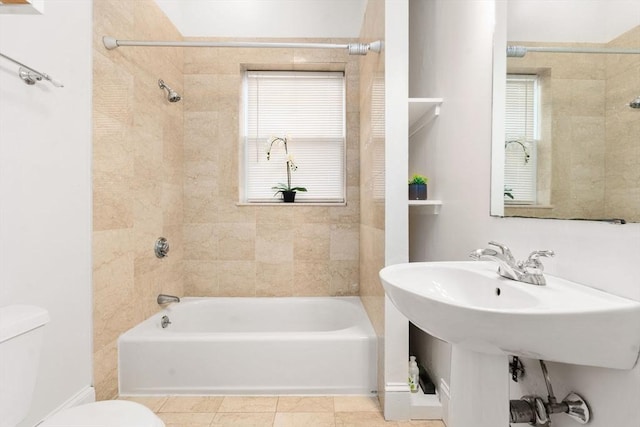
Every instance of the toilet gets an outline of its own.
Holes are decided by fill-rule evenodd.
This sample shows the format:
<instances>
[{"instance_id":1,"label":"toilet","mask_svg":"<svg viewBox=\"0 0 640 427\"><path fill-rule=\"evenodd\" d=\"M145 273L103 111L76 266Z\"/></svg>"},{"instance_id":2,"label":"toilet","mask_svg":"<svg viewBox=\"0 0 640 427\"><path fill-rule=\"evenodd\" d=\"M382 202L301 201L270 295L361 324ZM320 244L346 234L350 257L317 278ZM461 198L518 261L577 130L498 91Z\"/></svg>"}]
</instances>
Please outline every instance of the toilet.
<instances>
[{"instance_id":1,"label":"toilet","mask_svg":"<svg viewBox=\"0 0 640 427\"><path fill-rule=\"evenodd\" d=\"M39 307L28 305L12 305L0 308L0 377L3 383L0 389L0 427L15 427L28 413L35 385L44 332L44 326L50 319L47 311ZM131 401L115 401L102 401L76 406L56 413L39 424L38 427L164 427L164 423L150 409Z\"/></svg>"}]
</instances>

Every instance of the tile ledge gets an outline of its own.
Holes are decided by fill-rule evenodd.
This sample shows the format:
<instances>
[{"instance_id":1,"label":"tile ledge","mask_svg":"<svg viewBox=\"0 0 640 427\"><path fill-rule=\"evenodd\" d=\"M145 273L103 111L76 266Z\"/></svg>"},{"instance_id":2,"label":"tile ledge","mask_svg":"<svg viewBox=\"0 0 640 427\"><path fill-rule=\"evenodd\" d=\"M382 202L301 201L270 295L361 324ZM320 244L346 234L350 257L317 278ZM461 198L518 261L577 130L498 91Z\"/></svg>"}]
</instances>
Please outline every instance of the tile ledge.
<instances>
[{"instance_id":1,"label":"tile ledge","mask_svg":"<svg viewBox=\"0 0 640 427\"><path fill-rule=\"evenodd\" d=\"M272 203L270 202L236 202L235 205L239 207L248 206L258 207L267 206L284 206L282 205L291 206L306 206L329 207L346 207L348 203L336 203L298 202L289 203L279 202Z\"/></svg>"}]
</instances>

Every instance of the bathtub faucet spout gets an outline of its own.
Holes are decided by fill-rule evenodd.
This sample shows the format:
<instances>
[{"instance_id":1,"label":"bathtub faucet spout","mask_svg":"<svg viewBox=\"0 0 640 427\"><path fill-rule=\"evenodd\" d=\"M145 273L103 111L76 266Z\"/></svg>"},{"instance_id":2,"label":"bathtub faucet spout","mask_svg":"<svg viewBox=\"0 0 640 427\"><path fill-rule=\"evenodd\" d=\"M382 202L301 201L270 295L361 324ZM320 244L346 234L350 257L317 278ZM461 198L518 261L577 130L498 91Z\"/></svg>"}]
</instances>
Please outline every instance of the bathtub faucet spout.
<instances>
[{"instance_id":1,"label":"bathtub faucet spout","mask_svg":"<svg viewBox=\"0 0 640 427\"><path fill-rule=\"evenodd\" d=\"M176 303L180 302L180 298L176 296L169 295L163 294L159 294L157 298L157 303L160 305L168 304L169 303L176 302Z\"/></svg>"}]
</instances>

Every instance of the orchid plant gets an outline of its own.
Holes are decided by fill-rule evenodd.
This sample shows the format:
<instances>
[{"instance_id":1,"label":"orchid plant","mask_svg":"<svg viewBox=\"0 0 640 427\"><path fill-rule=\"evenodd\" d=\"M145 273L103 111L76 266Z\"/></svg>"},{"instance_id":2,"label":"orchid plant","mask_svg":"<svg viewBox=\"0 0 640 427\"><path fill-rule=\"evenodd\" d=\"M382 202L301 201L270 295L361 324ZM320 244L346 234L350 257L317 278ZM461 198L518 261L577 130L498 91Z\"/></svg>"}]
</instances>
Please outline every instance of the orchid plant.
<instances>
[{"instance_id":1,"label":"orchid plant","mask_svg":"<svg viewBox=\"0 0 640 427\"><path fill-rule=\"evenodd\" d=\"M285 150L286 158L287 180L287 184L280 183L276 186L271 187L276 191L274 196L280 193L284 194L286 192L297 192L295 191L305 192L308 190L304 187L291 187L291 172L297 170L297 166L294 161L293 155L288 152L288 136L282 137L277 137L271 136L267 142L267 148L266 152L267 156L267 160L270 160L271 154L274 144L279 145L283 145Z\"/></svg>"}]
</instances>

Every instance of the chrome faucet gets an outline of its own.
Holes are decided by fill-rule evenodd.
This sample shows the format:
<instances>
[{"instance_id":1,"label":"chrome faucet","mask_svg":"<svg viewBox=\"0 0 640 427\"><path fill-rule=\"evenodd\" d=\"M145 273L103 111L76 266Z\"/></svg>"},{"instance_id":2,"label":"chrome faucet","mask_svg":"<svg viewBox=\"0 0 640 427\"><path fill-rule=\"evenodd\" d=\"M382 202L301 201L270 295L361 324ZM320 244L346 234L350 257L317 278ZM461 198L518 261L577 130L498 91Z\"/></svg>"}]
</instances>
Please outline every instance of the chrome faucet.
<instances>
[{"instance_id":1,"label":"chrome faucet","mask_svg":"<svg viewBox=\"0 0 640 427\"><path fill-rule=\"evenodd\" d=\"M157 298L157 303L160 305L168 304L169 303L176 302L176 303L180 302L180 298L176 296L169 295L163 294L159 294Z\"/></svg>"},{"instance_id":2,"label":"chrome faucet","mask_svg":"<svg viewBox=\"0 0 640 427\"><path fill-rule=\"evenodd\" d=\"M540 257L551 257L556 254L550 250L541 250L532 252L526 261L516 261L509 248L503 244L492 241L488 244L494 246L499 249L497 250L490 248L478 249L470 253L470 257L477 260L490 260L498 263L498 274L503 277L522 282L537 285L545 285L546 281L543 273L544 267L540 260Z\"/></svg>"}]
</instances>

